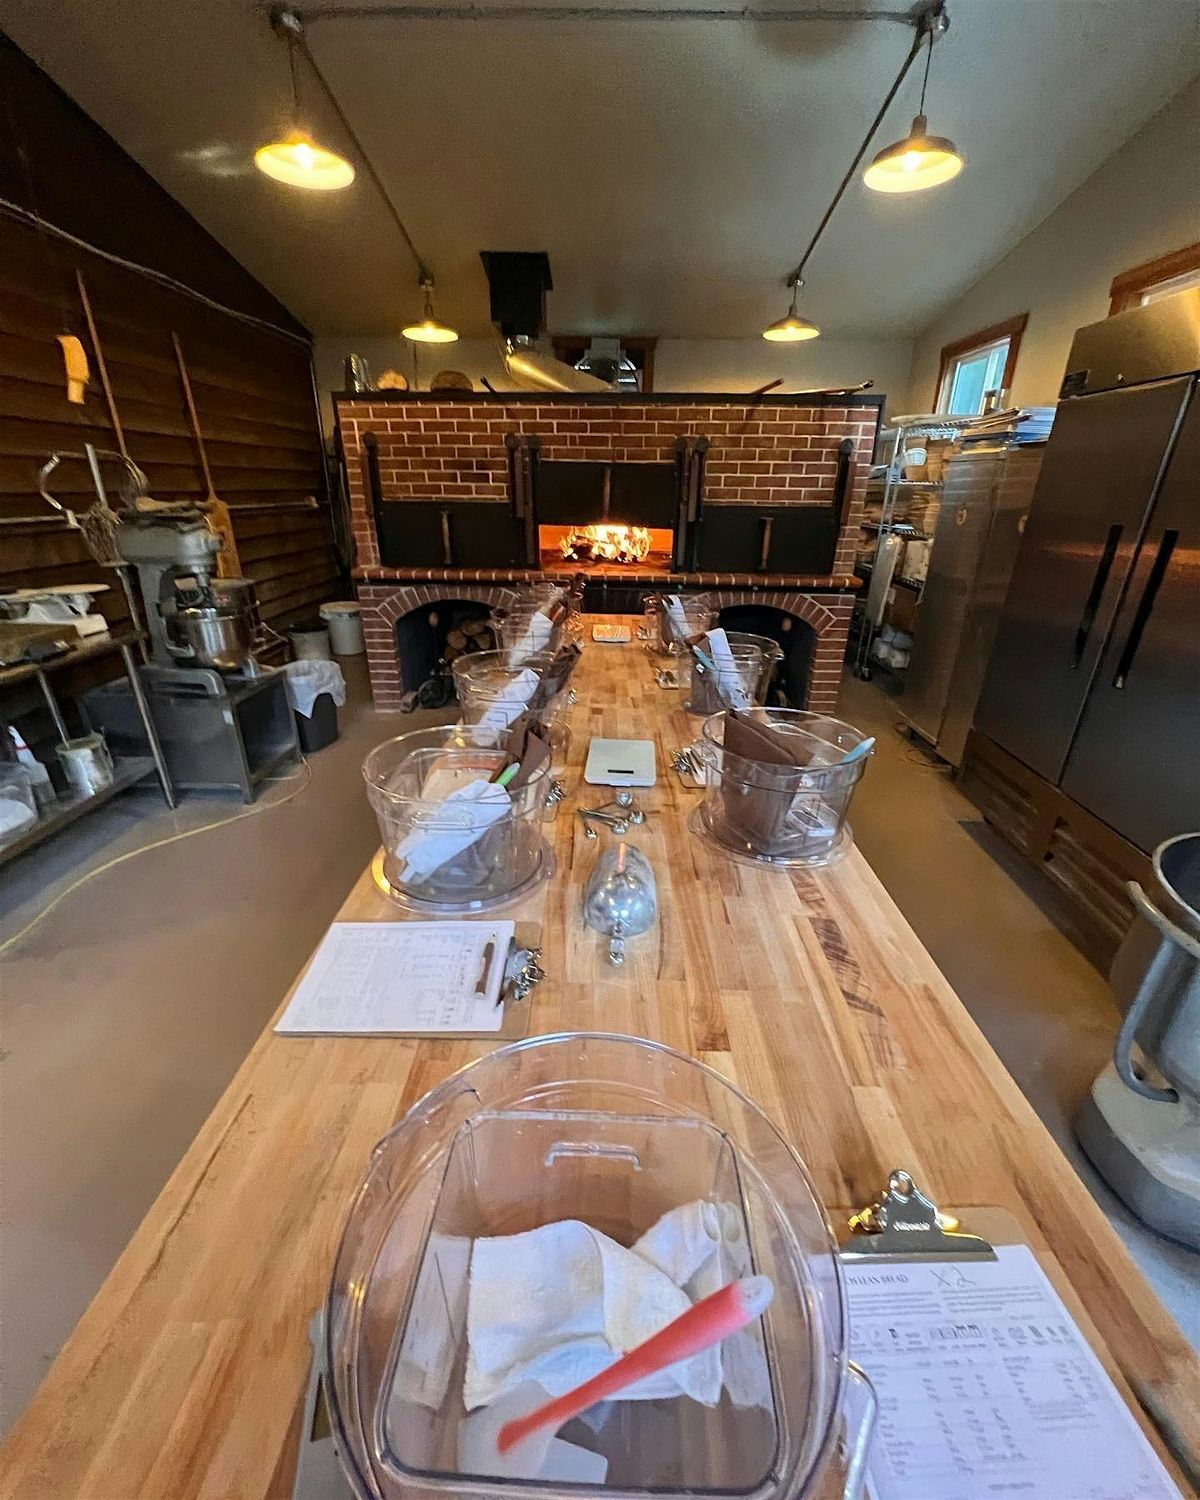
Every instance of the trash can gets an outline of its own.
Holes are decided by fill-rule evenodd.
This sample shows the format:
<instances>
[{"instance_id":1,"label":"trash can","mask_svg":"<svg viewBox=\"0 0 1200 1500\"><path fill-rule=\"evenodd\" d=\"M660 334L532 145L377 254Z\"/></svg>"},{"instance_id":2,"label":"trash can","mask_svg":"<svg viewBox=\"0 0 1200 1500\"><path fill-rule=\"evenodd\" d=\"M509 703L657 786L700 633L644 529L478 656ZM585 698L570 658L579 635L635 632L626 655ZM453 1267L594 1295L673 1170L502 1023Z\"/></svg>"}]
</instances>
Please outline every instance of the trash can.
<instances>
[{"instance_id":1,"label":"trash can","mask_svg":"<svg viewBox=\"0 0 1200 1500\"><path fill-rule=\"evenodd\" d=\"M314 619L302 622L287 631L297 661L331 660L330 633L322 621Z\"/></svg>"},{"instance_id":2,"label":"trash can","mask_svg":"<svg viewBox=\"0 0 1200 1500\"><path fill-rule=\"evenodd\" d=\"M340 667L333 661L314 659L301 659L286 665L288 699L293 711L301 750L308 753L324 748L338 738L338 707L345 702L345 683Z\"/></svg>"},{"instance_id":3,"label":"trash can","mask_svg":"<svg viewBox=\"0 0 1200 1500\"><path fill-rule=\"evenodd\" d=\"M363 654L365 649L360 607L356 601L334 601L321 606L319 610L320 617L328 627L333 654L339 656L353 656Z\"/></svg>"}]
</instances>

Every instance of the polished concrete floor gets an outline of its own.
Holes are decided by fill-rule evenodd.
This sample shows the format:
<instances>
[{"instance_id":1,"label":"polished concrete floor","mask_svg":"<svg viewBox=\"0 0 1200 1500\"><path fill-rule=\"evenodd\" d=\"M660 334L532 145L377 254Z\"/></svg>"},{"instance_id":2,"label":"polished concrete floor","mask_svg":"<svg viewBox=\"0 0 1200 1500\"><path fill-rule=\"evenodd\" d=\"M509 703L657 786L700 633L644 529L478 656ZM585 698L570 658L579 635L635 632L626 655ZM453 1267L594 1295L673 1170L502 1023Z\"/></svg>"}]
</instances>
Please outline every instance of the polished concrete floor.
<instances>
[{"instance_id":1,"label":"polished concrete floor","mask_svg":"<svg viewBox=\"0 0 1200 1500\"><path fill-rule=\"evenodd\" d=\"M75 891L0 961L0 1431L11 1424L366 862L377 840L358 770L366 748L416 721L377 716L366 702L361 673L351 672L352 702L342 713L342 738L310 759L311 773L271 787L250 817L140 854ZM871 685L848 681L841 711L879 734L880 746L855 805L855 832L860 845L1038 1111L1114 1218L1149 1276L1195 1340L1200 1341L1199 1258L1146 1233L1094 1181L1070 1140L1070 1113L1110 1047L1118 1017L1104 981L1056 929L1036 888L927 756L896 734L894 706ZM243 811L226 800L192 797L173 815L149 791L126 796L53 843L5 869L0 880L0 944L86 870L152 842Z\"/></svg>"}]
</instances>

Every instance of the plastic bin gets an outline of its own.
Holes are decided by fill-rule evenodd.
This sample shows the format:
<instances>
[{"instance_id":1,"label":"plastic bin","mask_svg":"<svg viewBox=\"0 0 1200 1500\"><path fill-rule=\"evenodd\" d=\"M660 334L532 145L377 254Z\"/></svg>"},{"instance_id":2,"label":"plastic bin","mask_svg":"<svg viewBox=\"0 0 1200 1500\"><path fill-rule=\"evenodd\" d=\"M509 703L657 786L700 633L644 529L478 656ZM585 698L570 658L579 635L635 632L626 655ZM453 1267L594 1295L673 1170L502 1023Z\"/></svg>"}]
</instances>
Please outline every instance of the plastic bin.
<instances>
[{"instance_id":1,"label":"plastic bin","mask_svg":"<svg viewBox=\"0 0 1200 1500\"><path fill-rule=\"evenodd\" d=\"M339 733L338 708L330 693L319 693L315 699L310 717L294 712L300 749L306 754L323 749L338 739Z\"/></svg>"},{"instance_id":2,"label":"plastic bin","mask_svg":"<svg viewBox=\"0 0 1200 1500\"><path fill-rule=\"evenodd\" d=\"M867 754L848 762L844 758L868 737L844 721L800 710L760 707L747 711L766 726L795 740L796 765L786 766L748 759L724 747L726 713L717 713L704 723L696 750L706 765L706 797L694 816L692 828L734 853L753 860L787 865L818 866L831 863L847 851L851 838L847 815L852 796L869 758Z\"/></svg>"},{"instance_id":3,"label":"plastic bin","mask_svg":"<svg viewBox=\"0 0 1200 1500\"><path fill-rule=\"evenodd\" d=\"M334 655L343 656L362 655L365 649L360 606L356 601L334 601L321 606L319 610L320 619L328 626L331 648Z\"/></svg>"},{"instance_id":4,"label":"plastic bin","mask_svg":"<svg viewBox=\"0 0 1200 1500\"><path fill-rule=\"evenodd\" d=\"M818 1500L857 1495L873 1409L868 1382L846 1367L847 1319L841 1270L829 1223L803 1164L763 1113L719 1074L658 1044L631 1037L569 1034L540 1037L496 1051L436 1087L375 1149L342 1236L327 1301L325 1361L336 1446L358 1500L420 1500L424 1497L507 1495L516 1500L560 1500L574 1488L546 1479L493 1480L459 1449L467 1352L468 1270L475 1238L516 1234L562 1219L580 1219L628 1248L666 1212L692 1202L706 1205L719 1281L753 1271L771 1278L775 1295L763 1319L725 1341L718 1404L709 1407L688 1396L604 1402L563 1428L559 1436L606 1459L606 1480L577 1493L663 1500ZM837 1476L839 1438L854 1457L844 1478Z\"/></svg>"},{"instance_id":5,"label":"plastic bin","mask_svg":"<svg viewBox=\"0 0 1200 1500\"><path fill-rule=\"evenodd\" d=\"M515 652L505 650L470 653L457 659L452 665L452 673L463 722L481 729L504 731L532 704L543 719L554 719L561 705L555 701L543 702L539 682L553 661L553 651L540 651L514 659ZM523 685L528 687L527 672L539 680L525 697Z\"/></svg>"},{"instance_id":6,"label":"plastic bin","mask_svg":"<svg viewBox=\"0 0 1200 1500\"><path fill-rule=\"evenodd\" d=\"M755 644L729 642L733 662L733 667L716 665L713 670L691 657L690 691L684 705L688 712L699 715L711 715L729 707L746 707L761 703L769 680L768 663L761 648Z\"/></svg>"},{"instance_id":7,"label":"plastic bin","mask_svg":"<svg viewBox=\"0 0 1200 1500\"><path fill-rule=\"evenodd\" d=\"M329 629L319 620L301 622L287 631L296 660L332 660L332 655Z\"/></svg>"},{"instance_id":8,"label":"plastic bin","mask_svg":"<svg viewBox=\"0 0 1200 1500\"><path fill-rule=\"evenodd\" d=\"M543 766L521 789L510 793L511 806L497 818L493 807L469 801L447 801L448 795L478 781L489 782L507 764L507 752L496 744L497 736L470 726L442 726L399 735L372 750L362 765L368 796L379 823L383 853L383 874L389 894L412 910L453 913L490 909L526 892L551 870L551 857L539 831L550 784L550 765Z\"/></svg>"}]
</instances>

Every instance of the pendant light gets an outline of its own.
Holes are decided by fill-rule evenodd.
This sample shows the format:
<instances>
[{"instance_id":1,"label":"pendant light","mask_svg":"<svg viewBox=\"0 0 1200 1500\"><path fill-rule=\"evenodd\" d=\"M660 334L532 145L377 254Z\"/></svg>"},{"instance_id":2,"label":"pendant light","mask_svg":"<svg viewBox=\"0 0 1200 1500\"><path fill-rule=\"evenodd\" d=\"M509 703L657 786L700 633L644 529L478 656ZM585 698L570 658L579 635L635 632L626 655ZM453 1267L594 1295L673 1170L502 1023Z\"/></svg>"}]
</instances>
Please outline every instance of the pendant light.
<instances>
[{"instance_id":1,"label":"pendant light","mask_svg":"<svg viewBox=\"0 0 1200 1500\"><path fill-rule=\"evenodd\" d=\"M402 331L404 337L414 342L432 344L442 344L458 341L459 335L455 329L438 321L434 314L432 298L433 282L431 278L425 277L419 282L424 294L424 314L421 322L408 325Z\"/></svg>"},{"instance_id":2,"label":"pendant light","mask_svg":"<svg viewBox=\"0 0 1200 1500\"><path fill-rule=\"evenodd\" d=\"M786 280L794 292L786 315L763 330L764 339L779 342L795 342L816 338L821 330L797 313L797 296L806 268L862 162L882 122L927 39L929 46L921 95L921 108L908 139L879 154L864 175L868 185L881 191L911 191L948 180L960 171L964 163L950 140L925 134L924 102L934 35L944 33L950 24L944 0L927 0L910 18L916 32L904 60L799 261Z\"/></svg>"},{"instance_id":3,"label":"pendant light","mask_svg":"<svg viewBox=\"0 0 1200 1500\"><path fill-rule=\"evenodd\" d=\"M934 35L932 26L928 31L929 46L922 85L920 107L907 137L879 152L864 173L864 184L876 191L895 194L920 191L951 180L961 172L965 162L949 138L928 135L925 99Z\"/></svg>"},{"instance_id":4,"label":"pendant light","mask_svg":"<svg viewBox=\"0 0 1200 1500\"><path fill-rule=\"evenodd\" d=\"M422 343L448 343L456 341L459 336L456 330L439 322L434 315L432 302L433 276L372 161L307 44L302 20L296 12L288 10L272 11L272 25L287 37L293 70L293 87L295 91L295 50L301 50L329 105L336 115L361 167L371 181L416 267L418 284L424 295L423 320L408 325L402 331L406 339Z\"/></svg>"},{"instance_id":5,"label":"pendant light","mask_svg":"<svg viewBox=\"0 0 1200 1500\"><path fill-rule=\"evenodd\" d=\"M819 337L820 331L817 325L799 315L797 309L797 299L802 280L798 278L788 278L793 290L787 315L763 328L762 337L767 340L775 342L796 342L807 341Z\"/></svg>"},{"instance_id":6,"label":"pendant light","mask_svg":"<svg viewBox=\"0 0 1200 1500\"><path fill-rule=\"evenodd\" d=\"M259 170L276 181L307 190L330 191L345 188L355 180L355 169L349 161L335 152L318 144L299 124L299 100L295 53L300 19L290 12L279 14L277 25L287 41L291 85L293 129L282 139L265 144L256 150L254 160Z\"/></svg>"}]
</instances>

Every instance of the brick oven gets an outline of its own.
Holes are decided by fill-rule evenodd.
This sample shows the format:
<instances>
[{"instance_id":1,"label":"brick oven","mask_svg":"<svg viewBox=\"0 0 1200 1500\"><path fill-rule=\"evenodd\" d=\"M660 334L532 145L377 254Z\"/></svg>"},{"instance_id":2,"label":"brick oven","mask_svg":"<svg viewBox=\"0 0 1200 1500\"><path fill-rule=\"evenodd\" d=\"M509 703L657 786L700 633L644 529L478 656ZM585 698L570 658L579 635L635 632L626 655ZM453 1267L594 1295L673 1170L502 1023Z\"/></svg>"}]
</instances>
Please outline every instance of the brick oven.
<instances>
[{"instance_id":1,"label":"brick oven","mask_svg":"<svg viewBox=\"0 0 1200 1500\"><path fill-rule=\"evenodd\" d=\"M354 574L361 603L374 701L382 710L407 706L446 628L505 600L511 588L550 576L584 575L586 608L600 612L638 612L645 593L666 589L714 594L724 624L775 636L784 646L790 700L824 712L835 707L853 600L855 539L883 398L857 394L787 396L415 393L390 391L334 397L356 552ZM564 540L594 528L638 530L641 555L618 561L583 546L564 556Z\"/></svg>"}]
</instances>

